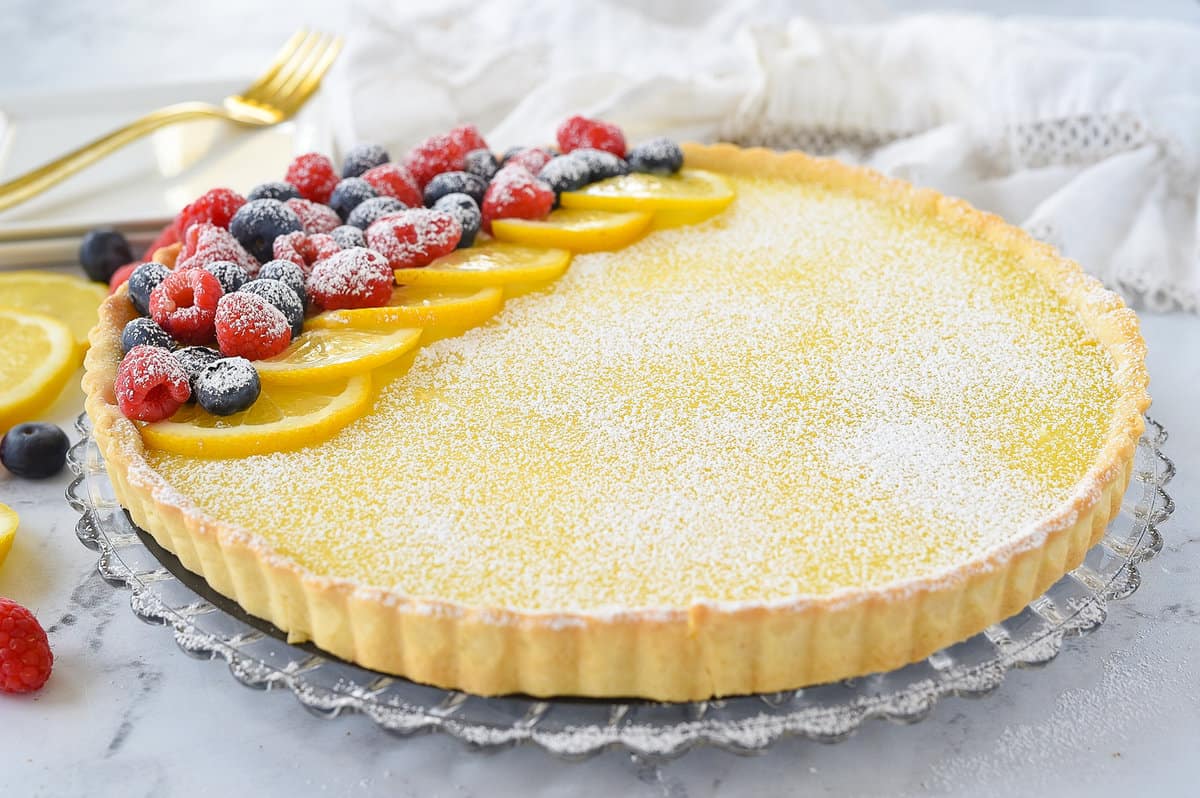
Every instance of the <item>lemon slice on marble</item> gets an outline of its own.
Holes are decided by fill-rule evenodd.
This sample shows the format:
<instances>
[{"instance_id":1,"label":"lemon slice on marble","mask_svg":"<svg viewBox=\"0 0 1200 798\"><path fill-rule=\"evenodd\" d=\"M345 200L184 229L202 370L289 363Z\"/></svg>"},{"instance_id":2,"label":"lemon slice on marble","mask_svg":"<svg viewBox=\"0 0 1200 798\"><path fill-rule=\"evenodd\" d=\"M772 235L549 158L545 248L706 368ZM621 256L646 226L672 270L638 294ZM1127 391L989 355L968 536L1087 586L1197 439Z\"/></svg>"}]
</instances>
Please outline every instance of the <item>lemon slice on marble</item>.
<instances>
[{"instance_id":1,"label":"lemon slice on marble","mask_svg":"<svg viewBox=\"0 0 1200 798\"><path fill-rule=\"evenodd\" d=\"M49 316L8 307L0 307L0 432L14 425L33 418L47 408L59 394L79 364L79 346L67 325Z\"/></svg>"},{"instance_id":2,"label":"lemon slice on marble","mask_svg":"<svg viewBox=\"0 0 1200 798\"><path fill-rule=\"evenodd\" d=\"M576 252L589 252L618 249L632 243L648 228L652 218L651 213L639 211L616 212L590 209L561 208L550 213L547 218L539 220L511 219L495 219L492 223L493 236L499 240L532 246L561 248Z\"/></svg>"},{"instance_id":3,"label":"lemon slice on marble","mask_svg":"<svg viewBox=\"0 0 1200 798\"><path fill-rule=\"evenodd\" d=\"M706 211L713 215L728 206L734 197L734 190L722 176L704 170L684 169L673 175L662 175L635 173L606 179L589 185L577 191L562 193L560 200L564 208L616 211Z\"/></svg>"},{"instance_id":4,"label":"lemon slice on marble","mask_svg":"<svg viewBox=\"0 0 1200 798\"><path fill-rule=\"evenodd\" d=\"M368 372L345 380L299 385L272 385L264 383L261 394L251 407L239 413L222 417L211 415L194 404L183 407L169 419L144 425L141 429L143 440L148 447L190 456L215 458L238 457L298 448L325 440L371 407L371 380Z\"/></svg>"},{"instance_id":5,"label":"lemon slice on marble","mask_svg":"<svg viewBox=\"0 0 1200 798\"><path fill-rule=\"evenodd\" d=\"M354 328L361 329L381 329L403 327L470 327L481 323L496 313L503 304L503 291L498 287L453 289L433 286L410 285L396 287L388 304L380 307L335 310L321 313L306 321L306 330Z\"/></svg>"},{"instance_id":6,"label":"lemon slice on marble","mask_svg":"<svg viewBox=\"0 0 1200 798\"><path fill-rule=\"evenodd\" d=\"M88 345L88 334L98 321L98 308L108 294L105 286L75 276L53 272L32 270L0 272L0 305L41 313L67 324L79 348L79 359Z\"/></svg>"},{"instance_id":7,"label":"lemon slice on marble","mask_svg":"<svg viewBox=\"0 0 1200 798\"><path fill-rule=\"evenodd\" d=\"M323 328L310 330L299 336L281 353L271 358L255 361L255 367L263 384L301 384L338 379L369 371L395 359L416 346L421 334L421 329L404 328L379 330L350 328L336 329Z\"/></svg>"},{"instance_id":8,"label":"lemon slice on marble","mask_svg":"<svg viewBox=\"0 0 1200 798\"><path fill-rule=\"evenodd\" d=\"M559 277L566 271L571 259L571 253L564 249L537 248L495 241L457 250L434 261L426 267L396 270L396 280L400 285L451 288L474 288L546 281Z\"/></svg>"},{"instance_id":9,"label":"lemon slice on marble","mask_svg":"<svg viewBox=\"0 0 1200 798\"><path fill-rule=\"evenodd\" d=\"M0 567L3 565L11 549L19 523L19 518L17 513L6 505L0 503Z\"/></svg>"}]
</instances>

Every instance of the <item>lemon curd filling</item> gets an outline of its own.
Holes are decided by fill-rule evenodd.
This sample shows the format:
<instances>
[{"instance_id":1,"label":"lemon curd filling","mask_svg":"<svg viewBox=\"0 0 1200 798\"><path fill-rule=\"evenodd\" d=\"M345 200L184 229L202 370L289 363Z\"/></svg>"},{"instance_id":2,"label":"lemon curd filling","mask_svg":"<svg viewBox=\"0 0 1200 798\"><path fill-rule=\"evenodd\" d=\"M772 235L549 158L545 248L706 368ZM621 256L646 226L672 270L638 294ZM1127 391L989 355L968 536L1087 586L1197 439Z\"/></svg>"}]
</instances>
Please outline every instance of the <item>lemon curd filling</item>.
<instances>
[{"instance_id":1,"label":"lemon curd filling","mask_svg":"<svg viewBox=\"0 0 1200 798\"><path fill-rule=\"evenodd\" d=\"M565 274L543 291L512 298L491 322L432 344L375 375L374 408L323 443L297 450L229 459L203 459L148 449L149 464L209 515L260 534L270 547L314 572L463 604L531 610L679 607L701 600L761 601L871 587L948 570L1011 538L1068 499L1106 439L1117 399L1112 358L1054 291L1004 253L969 233L882 202L806 183L730 176L737 197L723 213L698 225L658 230L618 251L576 255Z\"/></svg>"}]
</instances>

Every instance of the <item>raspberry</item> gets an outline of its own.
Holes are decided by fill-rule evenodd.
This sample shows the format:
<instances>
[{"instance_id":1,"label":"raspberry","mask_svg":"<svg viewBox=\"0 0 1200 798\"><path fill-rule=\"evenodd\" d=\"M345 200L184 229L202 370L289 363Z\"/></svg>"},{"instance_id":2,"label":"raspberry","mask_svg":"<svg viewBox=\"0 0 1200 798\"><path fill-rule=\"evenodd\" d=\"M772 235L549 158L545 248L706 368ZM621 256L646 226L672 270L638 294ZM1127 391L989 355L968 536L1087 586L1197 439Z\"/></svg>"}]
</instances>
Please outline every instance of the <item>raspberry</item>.
<instances>
[{"instance_id":1,"label":"raspberry","mask_svg":"<svg viewBox=\"0 0 1200 798\"><path fill-rule=\"evenodd\" d=\"M452 135L454 131L450 133L432 136L415 146L406 156L405 165L419 187L423 190L425 186L435 175L445 172L463 170L466 153L478 147L464 145L463 134Z\"/></svg>"},{"instance_id":2,"label":"raspberry","mask_svg":"<svg viewBox=\"0 0 1200 798\"><path fill-rule=\"evenodd\" d=\"M181 239L180 231L178 227L177 221L173 221L164 227L157 237L144 252L142 258L144 260L151 260L156 251L161 248L167 247L179 242Z\"/></svg>"},{"instance_id":3,"label":"raspberry","mask_svg":"<svg viewBox=\"0 0 1200 798\"><path fill-rule=\"evenodd\" d=\"M490 234L492 220L498 218L540 219L550 213L555 201L555 194L546 184L536 178L526 169L518 165L506 165L496 174L486 192L482 206L483 229Z\"/></svg>"},{"instance_id":4,"label":"raspberry","mask_svg":"<svg viewBox=\"0 0 1200 798\"><path fill-rule=\"evenodd\" d=\"M295 158L286 170L285 181L296 187L302 197L308 200L321 203L327 203L334 187L341 180L329 158L318 153L306 153Z\"/></svg>"},{"instance_id":5,"label":"raspberry","mask_svg":"<svg viewBox=\"0 0 1200 798\"><path fill-rule=\"evenodd\" d=\"M382 217L370 225L366 232L366 239L369 247L385 257L393 269L421 267L454 250L462 236L462 228L457 218L450 213L422 208L404 210Z\"/></svg>"},{"instance_id":6,"label":"raspberry","mask_svg":"<svg viewBox=\"0 0 1200 798\"><path fill-rule=\"evenodd\" d=\"M463 124L450 130L446 135L456 146L461 149L464 155L474 150L482 149L487 150L488 145L476 126L472 124Z\"/></svg>"},{"instance_id":7,"label":"raspberry","mask_svg":"<svg viewBox=\"0 0 1200 798\"><path fill-rule=\"evenodd\" d=\"M0 693L24 693L36 691L44 685L51 674L53 657L45 631L29 610L9 599L0 598Z\"/></svg>"},{"instance_id":8,"label":"raspberry","mask_svg":"<svg viewBox=\"0 0 1200 798\"><path fill-rule=\"evenodd\" d=\"M228 228L232 216L247 201L243 196L227 188L214 188L183 208L179 213L176 220L177 229L185 233L194 223L210 223L223 228Z\"/></svg>"},{"instance_id":9,"label":"raspberry","mask_svg":"<svg viewBox=\"0 0 1200 798\"><path fill-rule=\"evenodd\" d=\"M151 317L169 334L178 341L186 345L198 345L207 343L212 340L214 329L214 315L219 301L224 293L216 276L203 268L194 268L181 271L173 271L150 294L149 308Z\"/></svg>"},{"instance_id":10,"label":"raspberry","mask_svg":"<svg viewBox=\"0 0 1200 798\"><path fill-rule=\"evenodd\" d=\"M285 203L300 219L305 233L311 234L320 233L329 233L337 227L342 225L342 220L334 210L328 206L303 199L288 199Z\"/></svg>"},{"instance_id":11,"label":"raspberry","mask_svg":"<svg viewBox=\"0 0 1200 798\"><path fill-rule=\"evenodd\" d=\"M530 147L522 149L511 155L506 159L504 165L516 164L524 167L532 174L537 175L546 164L553 160L554 155L543 148L537 147Z\"/></svg>"},{"instance_id":12,"label":"raspberry","mask_svg":"<svg viewBox=\"0 0 1200 798\"><path fill-rule=\"evenodd\" d=\"M251 276L255 275L259 267L258 261L250 255L229 231L209 223L198 223L189 228L183 239L183 246L177 259L175 269L179 271L205 266L216 261L231 261L242 267Z\"/></svg>"},{"instance_id":13,"label":"raspberry","mask_svg":"<svg viewBox=\"0 0 1200 798\"><path fill-rule=\"evenodd\" d=\"M112 294L122 285L127 282L130 276L137 266L141 265L141 261L136 261L124 265L118 268L109 280L109 293Z\"/></svg>"},{"instance_id":14,"label":"raspberry","mask_svg":"<svg viewBox=\"0 0 1200 798\"><path fill-rule=\"evenodd\" d=\"M126 354L118 367L114 389L119 410L129 419L152 422L170 418L191 396L188 373L180 363L168 350L153 346L141 345L133 348Z\"/></svg>"},{"instance_id":15,"label":"raspberry","mask_svg":"<svg viewBox=\"0 0 1200 798\"><path fill-rule=\"evenodd\" d=\"M326 234L307 235L303 233L298 232L276 238L274 245L274 259L289 261L300 267L307 277L314 263L331 256L342 249L332 235Z\"/></svg>"},{"instance_id":16,"label":"raspberry","mask_svg":"<svg viewBox=\"0 0 1200 798\"><path fill-rule=\"evenodd\" d=\"M557 142L561 151L567 153L580 148L593 148L603 150L623 159L626 153L626 141L619 127L613 124L576 115L568 118L560 124L556 132Z\"/></svg>"},{"instance_id":17,"label":"raspberry","mask_svg":"<svg viewBox=\"0 0 1200 798\"><path fill-rule=\"evenodd\" d=\"M391 266L383 256L373 250L362 248L353 248L341 252L316 264L307 285L310 302L323 309L375 307L385 305L391 298L394 280L394 274Z\"/></svg>"},{"instance_id":18,"label":"raspberry","mask_svg":"<svg viewBox=\"0 0 1200 798\"><path fill-rule=\"evenodd\" d=\"M285 315L262 296L247 292L238 292L223 296L217 306L215 324L217 342L221 353L227 357L241 356L251 361L271 357L285 350L291 341L291 327Z\"/></svg>"},{"instance_id":19,"label":"raspberry","mask_svg":"<svg viewBox=\"0 0 1200 798\"><path fill-rule=\"evenodd\" d=\"M362 176L376 191L379 196L387 196L395 198L409 207L420 207L423 201L421 189L417 184L414 178L404 166L394 163L387 163L368 170Z\"/></svg>"}]
</instances>

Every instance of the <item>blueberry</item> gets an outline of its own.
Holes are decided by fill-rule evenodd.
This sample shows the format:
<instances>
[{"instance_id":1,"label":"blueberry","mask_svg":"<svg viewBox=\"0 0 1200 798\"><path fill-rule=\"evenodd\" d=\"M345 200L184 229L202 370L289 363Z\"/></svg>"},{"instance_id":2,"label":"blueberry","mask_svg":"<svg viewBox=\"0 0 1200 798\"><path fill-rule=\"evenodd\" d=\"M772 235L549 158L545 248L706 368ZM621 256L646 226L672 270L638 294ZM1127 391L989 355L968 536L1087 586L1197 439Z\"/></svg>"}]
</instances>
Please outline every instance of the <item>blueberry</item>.
<instances>
[{"instance_id":1,"label":"blueberry","mask_svg":"<svg viewBox=\"0 0 1200 798\"><path fill-rule=\"evenodd\" d=\"M347 249L366 246L365 237L362 229L349 223L336 228L330 234L341 249ZM354 214L367 203L363 203L351 213L351 218L354 218Z\"/></svg>"},{"instance_id":2,"label":"blueberry","mask_svg":"<svg viewBox=\"0 0 1200 798\"><path fill-rule=\"evenodd\" d=\"M343 161L342 178L357 177L372 168L386 163L391 160L389 154L382 146L375 144L357 144L346 153Z\"/></svg>"},{"instance_id":3,"label":"blueberry","mask_svg":"<svg viewBox=\"0 0 1200 798\"><path fill-rule=\"evenodd\" d=\"M203 346L189 346L175 351L173 354L176 359L187 372L192 393L188 400L189 404L195 401L196 379L202 369L208 365L222 358L221 353L214 349Z\"/></svg>"},{"instance_id":4,"label":"blueberry","mask_svg":"<svg viewBox=\"0 0 1200 798\"><path fill-rule=\"evenodd\" d=\"M569 153L574 157L581 158L587 163L589 171L589 182L593 182L616 176L626 175L630 171L628 163L623 159L603 150L588 148L580 148Z\"/></svg>"},{"instance_id":5,"label":"blueberry","mask_svg":"<svg viewBox=\"0 0 1200 798\"><path fill-rule=\"evenodd\" d=\"M549 185L557 196L565 191L575 191L588 184L591 173L591 169L587 160L583 158L569 154L556 157L547 163L539 173L538 177Z\"/></svg>"},{"instance_id":6,"label":"blueberry","mask_svg":"<svg viewBox=\"0 0 1200 798\"><path fill-rule=\"evenodd\" d=\"M519 145L510 147L502 154L500 161L500 166L502 166L512 157L527 148Z\"/></svg>"},{"instance_id":7,"label":"blueberry","mask_svg":"<svg viewBox=\"0 0 1200 798\"><path fill-rule=\"evenodd\" d=\"M289 182L275 181L256 185L247 196L247 202L259 199L274 199L283 202L289 199L300 198L299 190Z\"/></svg>"},{"instance_id":8,"label":"blueberry","mask_svg":"<svg viewBox=\"0 0 1200 798\"><path fill-rule=\"evenodd\" d=\"M464 248L472 246L480 228L482 219L480 209L472 197L463 193L452 193L439 198L434 205L434 209L452 214L458 219L462 227L462 235L456 248Z\"/></svg>"},{"instance_id":9,"label":"blueberry","mask_svg":"<svg viewBox=\"0 0 1200 798\"><path fill-rule=\"evenodd\" d=\"M195 398L200 407L214 415L227 416L247 409L256 401L262 389L258 373L250 361L242 357L220 358L202 368L195 380Z\"/></svg>"},{"instance_id":10,"label":"blueberry","mask_svg":"<svg viewBox=\"0 0 1200 798\"><path fill-rule=\"evenodd\" d=\"M142 264L133 270L127 283L130 298L136 310L143 316L150 314L148 306L150 293L170 274L170 270L162 264L155 262L149 262Z\"/></svg>"},{"instance_id":11,"label":"blueberry","mask_svg":"<svg viewBox=\"0 0 1200 798\"><path fill-rule=\"evenodd\" d=\"M49 423L34 422L19 424L11 428L0 441L0 461L9 471L17 476L29 479L41 479L53 476L62 470L69 445L67 435L57 426Z\"/></svg>"},{"instance_id":12,"label":"blueberry","mask_svg":"<svg viewBox=\"0 0 1200 798\"><path fill-rule=\"evenodd\" d=\"M170 335L151 319L147 317L137 317L128 322L123 329L121 337L122 353L127 353L136 345L148 345L170 350L174 348L176 343Z\"/></svg>"},{"instance_id":13,"label":"blueberry","mask_svg":"<svg viewBox=\"0 0 1200 798\"><path fill-rule=\"evenodd\" d=\"M675 141L666 137L658 137L642 143L634 147L627 155L628 166L632 171L665 174L677 173L683 166L683 154L681 149Z\"/></svg>"},{"instance_id":14,"label":"blueberry","mask_svg":"<svg viewBox=\"0 0 1200 798\"><path fill-rule=\"evenodd\" d=\"M280 281L293 290L301 301L303 307L307 304L307 298L305 285L306 281L303 270L293 262L284 260L273 260L263 265L260 269L258 275L258 279L267 279ZM336 241L337 231L344 228L336 228L333 234ZM349 228L357 232L361 238L362 233L356 228Z\"/></svg>"},{"instance_id":15,"label":"blueberry","mask_svg":"<svg viewBox=\"0 0 1200 798\"><path fill-rule=\"evenodd\" d=\"M329 204L344 222L353 210L364 201L376 197L377 193L371 185L361 178L356 177L342 179L335 187L331 195Z\"/></svg>"},{"instance_id":16,"label":"blueberry","mask_svg":"<svg viewBox=\"0 0 1200 798\"><path fill-rule=\"evenodd\" d=\"M407 206L399 200L391 197L376 197L365 200L352 211L347 219L347 223L352 226L364 230L379 218L405 209Z\"/></svg>"},{"instance_id":17,"label":"blueberry","mask_svg":"<svg viewBox=\"0 0 1200 798\"><path fill-rule=\"evenodd\" d=\"M464 159L464 171L475 175L489 182L498 170L499 165L494 155L490 150L481 148L468 152Z\"/></svg>"},{"instance_id":18,"label":"blueberry","mask_svg":"<svg viewBox=\"0 0 1200 798\"><path fill-rule=\"evenodd\" d=\"M292 329L292 337L295 338L302 333L304 318L304 306L294 290L286 283L280 280L260 277L245 284L240 290L240 292L257 294L281 311L287 319Z\"/></svg>"},{"instance_id":19,"label":"blueberry","mask_svg":"<svg viewBox=\"0 0 1200 798\"><path fill-rule=\"evenodd\" d=\"M489 182L478 176L464 171L453 171L441 173L433 177L425 187L423 197L425 207L433 207L437 200L444 196L454 193L463 193L474 199L477 205L482 203Z\"/></svg>"},{"instance_id":20,"label":"blueberry","mask_svg":"<svg viewBox=\"0 0 1200 798\"><path fill-rule=\"evenodd\" d=\"M87 233L84 237L79 250L80 265L91 280L107 283L117 269L121 266L134 260L132 249L123 234L111 229L97 229Z\"/></svg>"},{"instance_id":21,"label":"blueberry","mask_svg":"<svg viewBox=\"0 0 1200 798\"><path fill-rule=\"evenodd\" d=\"M241 266L231 261L216 261L202 267L207 271L215 276L220 284L224 293L232 293L236 291L250 279L248 274Z\"/></svg>"},{"instance_id":22,"label":"blueberry","mask_svg":"<svg viewBox=\"0 0 1200 798\"><path fill-rule=\"evenodd\" d=\"M243 247L260 262L271 260L273 256L273 243L276 237L303 230L303 225L296 213L282 202L275 199L259 199L246 202L235 214L230 223L230 231Z\"/></svg>"}]
</instances>

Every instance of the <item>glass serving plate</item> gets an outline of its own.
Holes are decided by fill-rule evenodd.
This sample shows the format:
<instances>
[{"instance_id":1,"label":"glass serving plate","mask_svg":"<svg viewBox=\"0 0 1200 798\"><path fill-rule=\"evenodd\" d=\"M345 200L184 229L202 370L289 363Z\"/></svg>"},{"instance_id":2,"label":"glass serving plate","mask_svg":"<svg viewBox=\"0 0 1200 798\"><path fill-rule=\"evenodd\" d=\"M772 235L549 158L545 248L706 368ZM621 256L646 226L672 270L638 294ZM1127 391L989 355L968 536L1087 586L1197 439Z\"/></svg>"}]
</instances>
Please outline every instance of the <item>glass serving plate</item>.
<instances>
[{"instance_id":1,"label":"glass serving plate","mask_svg":"<svg viewBox=\"0 0 1200 798\"><path fill-rule=\"evenodd\" d=\"M82 438L69 452L68 463L77 476L66 491L69 503L83 514L77 526L78 539L99 553L98 571L111 584L131 589L131 609L144 621L171 627L179 647L194 657L225 660L238 682L259 689L289 688L306 708L323 717L361 711L390 733L402 735L439 730L483 749L531 742L563 757L586 757L608 748L621 748L652 764L702 743L741 753L760 752L787 734L829 742L845 739L871 717L911 724L925 717L943 695L978 696L997 688L1010 668L1043 665L1057 656L1065 638L1094 630L1105 620L1108 601L1129 597L1141 585L1138 564L1159 552L1163 542L1157 528L1172 512L1174 503L1164 490L1175 469L1160 450L1168 434L1150 418L1136 452L1134 474L1119 513L1083 562L1018 614L919 662L894 671L799 690L689 703L561 698L543 700L521 696L487 698L423 685L358 667L308 645L291 645L273 625L245 614L236 604L213 591L131 521L115 499L85 414L76 421Z\"/></svg>"}]
</instances>

